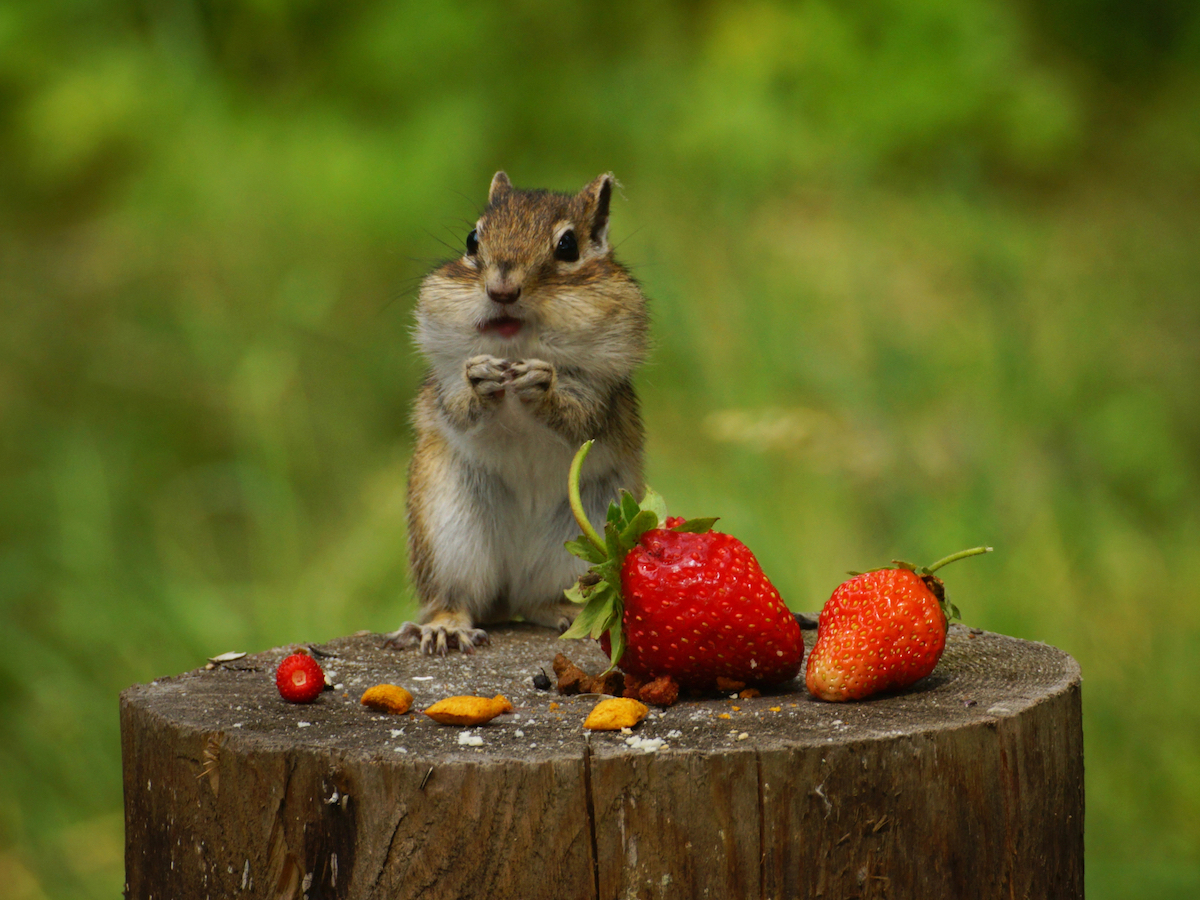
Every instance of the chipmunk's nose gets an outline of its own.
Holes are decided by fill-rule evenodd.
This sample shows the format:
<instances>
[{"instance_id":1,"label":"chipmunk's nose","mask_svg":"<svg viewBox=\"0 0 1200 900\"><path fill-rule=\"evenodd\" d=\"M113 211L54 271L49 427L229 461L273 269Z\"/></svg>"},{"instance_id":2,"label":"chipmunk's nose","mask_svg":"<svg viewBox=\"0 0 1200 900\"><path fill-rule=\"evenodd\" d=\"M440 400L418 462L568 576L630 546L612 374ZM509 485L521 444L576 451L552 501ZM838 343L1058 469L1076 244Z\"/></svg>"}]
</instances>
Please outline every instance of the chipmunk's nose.
<instances>
[{"instance_id":1,"label":"chipmunk's nose","mask_svg":"<svg viewBox=\"0 0 1200 900\"><path fill-rule=\"evenodd\" d=\"M507 305L515 302L520 298L522 278L520 271L510 263L501 261L489 275L486 282L486 288L489 298L496 303Z\"/></svg>"},{"instance_id":2,"label":"chipmunk's nose","mask_svg":"<svg viewBox=\"0 0 1200 900\"><path fill-rule=\"evenodd\" d=\"M487 291L489 298L495 302L506 305L514 302L518 300L520 296L521 290L520 286L501 285L499 286L488 286Z\"/></svg>"}]
</instances>

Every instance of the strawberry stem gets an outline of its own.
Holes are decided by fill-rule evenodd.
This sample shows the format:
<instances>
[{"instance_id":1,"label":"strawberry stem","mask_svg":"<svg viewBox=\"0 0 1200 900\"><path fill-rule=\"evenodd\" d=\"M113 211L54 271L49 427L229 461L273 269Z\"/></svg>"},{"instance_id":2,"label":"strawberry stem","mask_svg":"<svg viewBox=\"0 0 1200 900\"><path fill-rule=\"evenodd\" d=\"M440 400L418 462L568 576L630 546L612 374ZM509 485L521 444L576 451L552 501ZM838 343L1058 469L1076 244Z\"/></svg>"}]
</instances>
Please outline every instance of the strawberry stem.
<instances>
[{"instance_id":1,"label":"strawberry stem","mask_svg":"<svg viewBox=\"0 0 1200 900\"><path fill-rule=\"evenodd\" d=\"M984 554L992 551L992 547L977 547L971 549L960 551L942 559L925 568L926 573L931 574L938 569L948 564L967 557Z\"/></svg>"},{"instance_id":2,"label":"strawberry stem","mask_svg":"<svg viewBox=\"0 0 1200 900\"><path fill-rule=\"evenodd\" d=\"M584 510L579 490L581 467L594 441L589 439L580 447L572 461L569 471L568 490L569 504L573 515L583 534L593 546L607 555L607 548L605 543L588 520Z\"/></svg>"}]
</instances>

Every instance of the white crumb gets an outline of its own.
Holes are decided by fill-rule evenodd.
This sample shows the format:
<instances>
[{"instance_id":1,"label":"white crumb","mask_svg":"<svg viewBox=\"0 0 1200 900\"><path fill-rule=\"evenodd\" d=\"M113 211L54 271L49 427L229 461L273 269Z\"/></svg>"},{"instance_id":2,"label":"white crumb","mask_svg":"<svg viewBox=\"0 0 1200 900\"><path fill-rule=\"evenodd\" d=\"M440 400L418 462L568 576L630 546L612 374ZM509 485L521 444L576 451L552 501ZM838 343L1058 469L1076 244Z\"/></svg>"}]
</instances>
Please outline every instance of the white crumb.
<instances>
[{"instance_id":1,"label":"white crumb","mask_svg":"<svg viewBox=\"0 0 1200 900\"><path fill-rule=\"evenodd\" d=\"M640 736L633 736L626 738L625 743L633 749L648 753L655 752L667 746L666 741L661 738L644 738Z\"/></svg>"}]
</instances>

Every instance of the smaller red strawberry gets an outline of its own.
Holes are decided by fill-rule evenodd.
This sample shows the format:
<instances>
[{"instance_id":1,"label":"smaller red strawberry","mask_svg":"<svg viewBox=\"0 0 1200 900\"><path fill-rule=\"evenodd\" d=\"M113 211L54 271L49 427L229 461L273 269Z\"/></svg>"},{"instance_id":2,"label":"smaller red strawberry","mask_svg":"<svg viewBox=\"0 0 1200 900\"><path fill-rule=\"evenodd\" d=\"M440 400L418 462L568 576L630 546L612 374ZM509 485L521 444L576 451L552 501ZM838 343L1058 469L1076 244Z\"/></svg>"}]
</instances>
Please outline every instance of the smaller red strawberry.
<instances>
[{"instance_id":1,"label":"smaller red strawberry","mask_svg":"<svg viewBox=\"0 0 1200 900\"><path fill-rule=\"evenodd\" d=\"M577 453L569 478L570 505L584 534L566 548L594 565L566 595L584 606L564 638L599 637L614 666L646 680L668 675L683 688L712 689L720 678L768 686L786 681L799 674L804 648L799 625L746 546L731 535L710 531L714 519L685 520L667 516L663 499L651 490L640 504L626 492L610 508L602 539L583 515L578 482L580 469L591 442Z\"/></svg>"},{"instance_id":2,"label":"smaller red strawberry","mask_svg":"<svg viewBox=\"0 0 1200 900\"><path fill-rule=\"evenodd\" d=\"M944 649L949 619L958 618L958 609L946 600L943 583L932 572L959 559L988 552L992 548L981 547L956 553L925 568L894 560L898 568L883 568L859 574L837 587L820 614L817 639L805 668L808 691L818 698L831 701L858 700L879 692L904 688L933 672Z\"/></svg>"},{"instance_id":3,"label":"smaller red strawberry","mask_svg":"<svg viewBox=\"0 0 1200 900\"><path fill-rule=\"evenodd\" d=\"M310 656L303 654L293 654L284 659L280 664L276 673L276 686L283 699L293 703L310 703L323 691L325 683L324 674L318 663Z\"/></svg>"}]
</instances>

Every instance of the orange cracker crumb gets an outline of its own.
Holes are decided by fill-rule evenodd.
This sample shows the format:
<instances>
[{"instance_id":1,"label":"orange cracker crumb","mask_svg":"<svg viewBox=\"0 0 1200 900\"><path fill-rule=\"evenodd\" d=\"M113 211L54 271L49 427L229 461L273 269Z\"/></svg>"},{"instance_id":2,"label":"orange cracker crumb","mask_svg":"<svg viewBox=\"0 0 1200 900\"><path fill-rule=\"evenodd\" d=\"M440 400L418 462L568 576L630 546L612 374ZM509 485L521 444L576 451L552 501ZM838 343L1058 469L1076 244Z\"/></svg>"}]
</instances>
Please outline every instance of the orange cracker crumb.
<instances>
[{"instance_id":1,"label":"orange cracker crumb","mask_svg":"<svg viewBox=\"0 0 1200 900\"><path fill-rule=\"evenodd\" d=\"M498 715L512 711L512 705L503 695L497 695L493 698L469 696L455 696L439 701L424 711L427 716L444 725L477 725L485 723Z\"/></svg>"},{"instance_id":2,"label":"orange cracker crumb","mask_svg":"<svg viewBox=\"0 0 1200 900\"><path fill-rule=\"evenodd\" d=\"M619 730L632 727L640 722L649 712L648 707L639 701L629 698L611 698L598 702L585 721L584 727L591 730Z\"/></svg>"},{"instance_id":3,"label":"orange cracker crumb","mask_svg":"<svg viewBox=\"0 0 1200 900\"><path fill-rule=\"evenodd\" d=\"M408 690L401 686L390 684L378 684L366 690L360 700L361 704L377 711L399 715L408 712L413 702L413 696Z\"/></svg>"}]
</instances>

